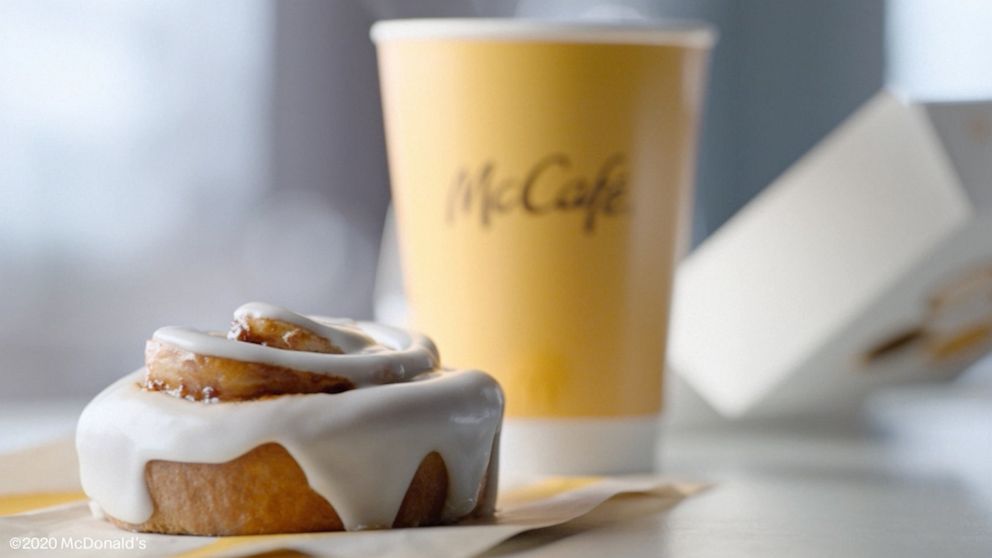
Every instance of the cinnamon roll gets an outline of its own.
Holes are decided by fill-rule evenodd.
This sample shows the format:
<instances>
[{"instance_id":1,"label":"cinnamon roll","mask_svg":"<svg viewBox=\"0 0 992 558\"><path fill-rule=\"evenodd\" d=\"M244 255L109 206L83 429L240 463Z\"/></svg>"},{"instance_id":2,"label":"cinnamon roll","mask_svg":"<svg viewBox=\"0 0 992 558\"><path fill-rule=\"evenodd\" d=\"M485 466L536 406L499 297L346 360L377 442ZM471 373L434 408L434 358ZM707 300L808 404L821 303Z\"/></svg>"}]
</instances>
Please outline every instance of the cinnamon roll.
<instances>
[{"instance_id":1,"label":"cinnamon roll","mask_svg":"<svg viewBox=\"0 0 992 558\"><path fill-rule=\"evenodd\" d=\"M236 535L401 527L452 523L466 517L492 514L495 501L498 445L504 398L496 381L479 370L442 370L437 350L428 337L378 324L305 316L266 304L252 303L238 308L228 335L182 327L159 328L145 346L146 366L117 381L96 397L83 411L76 431L81 483L96 510L117 526L135 531L203 535Z\"/></svg>"}]
</instances>

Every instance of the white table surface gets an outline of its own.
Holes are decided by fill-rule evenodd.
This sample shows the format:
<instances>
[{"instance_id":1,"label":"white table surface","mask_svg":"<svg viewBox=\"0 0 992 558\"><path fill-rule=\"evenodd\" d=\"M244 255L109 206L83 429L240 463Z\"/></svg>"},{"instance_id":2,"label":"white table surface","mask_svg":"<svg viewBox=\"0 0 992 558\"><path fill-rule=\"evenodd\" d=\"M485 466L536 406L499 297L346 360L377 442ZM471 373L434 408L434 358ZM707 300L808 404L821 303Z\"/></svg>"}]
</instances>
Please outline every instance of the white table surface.
<instances>
[{"instance_id":1,"label":"white table surface","mask_svg":"<svg viewBox=\"0 0 992 558\"><path fill-rule=\"evenodd\" d=\"M629 516L620 521L603 521L600 513L571 524L518 536L489 552L485 556L708 557L992 557L992 394L958 390L905 392L876 404L868 420L845 427L787 421L742 425L714 424L668 430L662 451L665 472L680 478L713 482L713 488L664 512L649 498L623 504ZM63 402L4 404L0 407L0 453L70 433L82 402Z\"/></svg>"}]
</instances>

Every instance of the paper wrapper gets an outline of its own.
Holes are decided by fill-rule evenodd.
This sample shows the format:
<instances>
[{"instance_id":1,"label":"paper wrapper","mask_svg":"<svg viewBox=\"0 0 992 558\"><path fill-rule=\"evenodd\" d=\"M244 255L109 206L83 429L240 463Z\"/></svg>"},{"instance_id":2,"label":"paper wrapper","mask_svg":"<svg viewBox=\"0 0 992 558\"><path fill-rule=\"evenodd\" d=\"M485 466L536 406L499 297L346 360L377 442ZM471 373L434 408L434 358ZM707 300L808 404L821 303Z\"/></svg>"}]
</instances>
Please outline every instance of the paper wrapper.
<instances>
[{"instance_id":1,"label":"paper wrapper","mask_svg":"<svg viewBox=\"0 0 992 558\"><path fill-rule=\"evenodd\" d=\"M701 484L682 483L651 476L625 477L552 477L500 493L498 514L490 520L468 522L453 526L393 530L213 538L140 534L123 531L93 517L83 493L71 489L76 483L74 454L70 445L62 444L0 458L0 513L0 543L6 552L19 545L23 554L39 556L70 554L75 557L124 555L132 557L175 555L187 557L244 556L286 551L286 556L333 556L337 558L376 556L400 557L411 556L460 557L477 555L522 532L564 524L586 515L598 508L603 521L662 511L704 488ZM11 479L31 479L12 495ZM27 546L45 546L50 548L31 550ZM651 499L654 505L643 506L644 499ZM43 471L48 477L39 479L38 471Z\"/></svg>"}]
</instances>

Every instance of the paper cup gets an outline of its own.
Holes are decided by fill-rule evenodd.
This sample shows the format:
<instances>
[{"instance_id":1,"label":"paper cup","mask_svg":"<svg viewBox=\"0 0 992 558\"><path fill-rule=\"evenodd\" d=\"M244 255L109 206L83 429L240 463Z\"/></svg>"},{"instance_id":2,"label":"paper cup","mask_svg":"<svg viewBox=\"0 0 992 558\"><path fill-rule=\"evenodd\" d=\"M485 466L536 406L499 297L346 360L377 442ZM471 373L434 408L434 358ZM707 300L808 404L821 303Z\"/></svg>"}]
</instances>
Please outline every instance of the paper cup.
<instances>
[{"instance_id":1,"label":"paper cup","mask_svg":"<svg viewBox=\"0 0 992 558\"><path fill-rule=\"evenodd\" d=\"M602 473L652 469L657 421L662 409L662 378L672 276L689 202L706 61L714 37L711 29L700 25L598 25L510 20L390 20L372 26L378 52L389 161L401 258L412 326L433 336L447 365L483 368L499 379L507 395L507 419L503 437L503 471L511 476L535 473Z\"/></svg>"}]
</instances>

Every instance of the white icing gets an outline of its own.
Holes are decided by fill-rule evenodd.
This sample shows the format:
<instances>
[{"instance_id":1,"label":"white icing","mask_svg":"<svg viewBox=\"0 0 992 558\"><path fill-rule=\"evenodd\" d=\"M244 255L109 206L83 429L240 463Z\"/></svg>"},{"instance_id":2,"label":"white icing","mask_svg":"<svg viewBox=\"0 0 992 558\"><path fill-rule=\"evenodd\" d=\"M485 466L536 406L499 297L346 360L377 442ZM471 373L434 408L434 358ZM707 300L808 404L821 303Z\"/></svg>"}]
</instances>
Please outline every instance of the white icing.
<instances>
[{"instance_id":1,"label":"white icing","mask_svg":"<svg viewBox=\"0 0 992 558\"><path fill-rule=\"evenodd\" d=\"M325 324L305 316L274 305L257 302L251 302L243 305L235 310L234 317L236 322L248 318L264 318L273 319L289 323L310 331L330 341L345 353L351 353L381 350L381 346L371 337L363 332L354 321L340 319L336 320L324 319Z\"/></svg>"},{"instance_id":2,"label":"white icing","mask_svg":"<svg viewBox=\"0 0 992 558\"><path fill-rule=\"evenodd\" d=\"M250 401L204 404L141 389L144 368L124 377L99 394L83 411L76 431L81 483L85 492L109 515L134 524L149 520L154 508L145 483L145 465L152 460L205 463L225 463L269 441L281 444L298 462L313 489L333 505L347 530L390 526L421 460L435 450L446 462L450 482L443 518L450 521L474 510L502 419L503 395L496 381L480 371L429 371L437 361L436 350L427 338L371 323L349 323L383 346L375 352L344 355L316 355L294 358L296 352L262 347L264 354L249 348L260 346L210 336L187 329L166 328L160 339L200 353L233 358L262 355L260 361L318 372L331 372L367 380L375 375L367 370L388 363L406 381L330 394L287 395ZM319 318L329 328L343 323ZM278 313L262 309L268 318ZM375 381L358 381L357 385L370 385Z\"/></svg>"},{"instance_id":3,"label":"white icing","mask_svg":"<svg viewBox=\"0 0 992 558\"><path fill-rule=\"evenodd\" d=\"M238 309L236 316L267 317L289 322L328 338L340 348L346 350L346 354L331 354L289 350L233 340L189 327L169 326L158 329L153 335L153 339L193 353L242 361L262 363L311 372L328 374L348 379L357 387L409 380L421 372L439 367L439 359L436 348L426 336L379 324L350 322L317 317L311 319L274 306L251 303ZM359 352L347 352L357 348ZM363 338L369 341L357 342Z\"/></svg>"}]
</instances>

